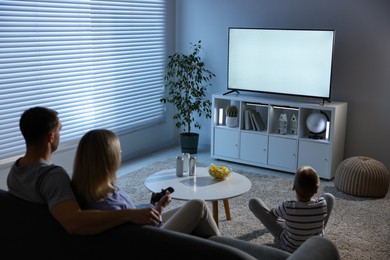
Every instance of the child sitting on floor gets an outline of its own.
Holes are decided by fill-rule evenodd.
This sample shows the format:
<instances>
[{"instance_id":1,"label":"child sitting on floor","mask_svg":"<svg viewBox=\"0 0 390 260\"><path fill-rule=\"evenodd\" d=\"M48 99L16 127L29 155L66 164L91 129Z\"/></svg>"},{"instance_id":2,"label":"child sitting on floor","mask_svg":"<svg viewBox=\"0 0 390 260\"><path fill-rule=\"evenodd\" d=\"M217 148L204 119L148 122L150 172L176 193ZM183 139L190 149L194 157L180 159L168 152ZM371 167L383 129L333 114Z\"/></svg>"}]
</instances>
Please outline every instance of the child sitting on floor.
<instances>
[{"instance_id":1,"label":"child sitting on floor","mask_svg":"<svg viewBox=\"0 0 390 260\"><path fill-rule=\"evenodd\" d=\"M292 188L296 193L296 200L286 200L274 208L270 209L258 198L252 198L249 202L249 208L253 213L273 235L279 247L284 250L289 252L293 252L310 237L315 236L323 236L325 227L331 214L335 199L333 195L328 192L317 198L313 198L317 192L320 185L320 179L316 171L311 166L304 166L299 168L295 174L295 180Z\"/></svg>"}]
</instances>

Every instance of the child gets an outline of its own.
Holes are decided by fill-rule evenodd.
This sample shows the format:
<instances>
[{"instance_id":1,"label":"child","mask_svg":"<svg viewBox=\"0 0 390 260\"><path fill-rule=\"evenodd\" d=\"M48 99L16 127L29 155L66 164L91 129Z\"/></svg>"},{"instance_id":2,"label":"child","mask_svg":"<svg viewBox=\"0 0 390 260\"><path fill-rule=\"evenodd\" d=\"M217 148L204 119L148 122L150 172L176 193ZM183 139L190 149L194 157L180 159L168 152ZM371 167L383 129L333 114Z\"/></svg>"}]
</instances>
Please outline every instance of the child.
<instances>
[{"instance_id":1,"label":"child","mask_svg":"<svg viewBox=\"0 0 390 260\"><path fill-rule=\"evenodd\" d=\"M88 132L81 138L76 153L73 172L72 181L73 188L82 208L87 209L113 210L132 209L140 208L141 205L135 205L128 194L115 185L117 171L120 166L121 160L121 148L119 139L114 132L104 129L96 129ZM157 224L162 228L184 233L193 234L202 237L208 237L221 234L205 201L198 199L191 200L182 206L163 212L164 207L170 203L171 198L168 190L165 195L154 205L150 204L148 206L154 208L154 213L159 215L162 223ZM142 208L146 205L142 203Z\"/></svg>"},{"instance_id":2,"label":"child","mask_svg":"<svg viewBox=\"0 0 390 260\"><path fill-rule=\"evenodd\" d=\"M296 200L286 200L271 210L258 198L254 198L249 201L249 208L254 214L272 234L280 248L289 252L294 252L304 241L313 236L323 236L325 227L327 223L333 207L335 199L332 194L326 193L317 198L312 197L317 193L320 183L320 178L314 169L309 166L303 166L298 169L295 175L295 179L292 189L296 194Z\"/></svg>"}]
</instances>

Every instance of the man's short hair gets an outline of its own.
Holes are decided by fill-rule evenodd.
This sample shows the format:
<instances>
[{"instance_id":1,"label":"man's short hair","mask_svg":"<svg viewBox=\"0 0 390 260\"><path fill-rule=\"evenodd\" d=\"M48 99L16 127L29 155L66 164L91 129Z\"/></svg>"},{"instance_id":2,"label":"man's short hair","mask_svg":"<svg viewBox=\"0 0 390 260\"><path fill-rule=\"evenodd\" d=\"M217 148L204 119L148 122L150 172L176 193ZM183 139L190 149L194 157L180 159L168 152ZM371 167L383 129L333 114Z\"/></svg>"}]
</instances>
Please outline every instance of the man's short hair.
<instances>
[{"instance_id":1,"label":"man's short hair","mask_svg":"<svg viewBox=\"0 0 390 260\"><path fill-rule=\"evenodd\" d=\"M59 122L58 116L58 112L52 109L37 106L26 110L21 116L19 123L20 130L27 144L40 144L48 134L52 131L58 126Z\"/></svg>"}]
</instances>

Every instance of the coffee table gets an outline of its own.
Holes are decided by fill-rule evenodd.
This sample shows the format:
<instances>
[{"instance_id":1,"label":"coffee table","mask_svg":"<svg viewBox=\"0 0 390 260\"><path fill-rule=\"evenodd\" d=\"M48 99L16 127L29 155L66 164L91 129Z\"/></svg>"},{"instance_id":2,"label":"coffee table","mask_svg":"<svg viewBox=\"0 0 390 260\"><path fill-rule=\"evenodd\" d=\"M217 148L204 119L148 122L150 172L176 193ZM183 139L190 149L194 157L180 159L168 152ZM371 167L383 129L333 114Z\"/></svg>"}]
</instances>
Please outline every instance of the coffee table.
<instances>
[{"instance_id":1,"label":"coffee table","mask_svg":"<svg viewBox=\"0 0 390 260\"><path fill-rule=\"evenodd\" d=\"M189 176L186 172L183 177L176 177L176 168L159 171L146 178L144 182L145 186L152 192L158 192L170 186L175 190L171 195L172 199L182 200L201 199L212 202L213 210L213 217L218 225L218 201L222 199L224 206L227 221L231 219L229 204L228 199L241 195L251 189L251 183L249 179L242 175L234 172L232 172L228 178L224 180L217 180L210 176L206 167L197 167L195 176Z\"/></svg>"}]
</instances>

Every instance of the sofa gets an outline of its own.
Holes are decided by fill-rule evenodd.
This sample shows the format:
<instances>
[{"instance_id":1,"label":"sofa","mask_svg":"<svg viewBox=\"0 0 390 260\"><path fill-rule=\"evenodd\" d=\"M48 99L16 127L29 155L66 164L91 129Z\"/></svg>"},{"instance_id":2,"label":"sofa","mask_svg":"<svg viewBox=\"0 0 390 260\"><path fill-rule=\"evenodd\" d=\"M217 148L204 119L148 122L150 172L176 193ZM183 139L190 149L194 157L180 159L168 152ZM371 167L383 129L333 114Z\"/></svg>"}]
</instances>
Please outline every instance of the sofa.
<instances>
[{"instance_id":1,"label":"sofa","mask_svg":"<svg viewBox=\"0 0 390 260\"><path fill-rule=\"evenodd\" d=\"M149 226L125 224L96 235L69 235L52 216L45 205L28 202L11 195L8 191L0 189L0 230L1 242L0 258L7 259L104 259L116 257L153 259L151 258L167 259L171 258L178 259L208 259L214 257L220 259L301 259L314 259L318 260L325 259L339 259L337 248L330 240L323 238L314 238L307 241L295 252L291 254L278 249L263 245L259 245L229 237L213 237L206 239L190 235Z\"/></svg>"}]
</instances>

